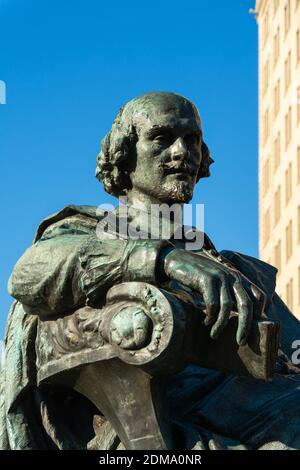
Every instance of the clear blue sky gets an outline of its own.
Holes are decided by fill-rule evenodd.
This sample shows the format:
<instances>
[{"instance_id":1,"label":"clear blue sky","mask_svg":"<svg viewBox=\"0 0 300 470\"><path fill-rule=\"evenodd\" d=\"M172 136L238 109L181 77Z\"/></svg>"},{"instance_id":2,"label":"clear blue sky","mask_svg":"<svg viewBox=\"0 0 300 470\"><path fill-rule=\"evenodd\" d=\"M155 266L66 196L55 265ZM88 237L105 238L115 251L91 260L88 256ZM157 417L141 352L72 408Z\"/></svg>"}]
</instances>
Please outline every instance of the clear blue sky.
<instances>
[{"instance_id":1,"label":"clear blue sky","mask_svg":"<svg viewBox=\"0 0 300 470\"><path fill-rule=\"evenodd\" d=\"M0 78L7 84L7 104L0 106L1 231L0 236L0 339L3 333L7 311L11 301L6 291L7 280L14 264L29 244L41 219L68 204L98 204L112 201L94 177L95 157L98 151L100 138L107 132L118 109L127 101L137 95L156 90L175 91L192 99L199 108L203 123L205 139L215 160L211 178L201 181L196 190L194 202L205 203L205 228L219 249L232 249L257 256L257 27L254 17L247 12L255 4L254 0L183 0L120 1L106 2L98 0L0 0Z\"/></svg>"}]
</instances>

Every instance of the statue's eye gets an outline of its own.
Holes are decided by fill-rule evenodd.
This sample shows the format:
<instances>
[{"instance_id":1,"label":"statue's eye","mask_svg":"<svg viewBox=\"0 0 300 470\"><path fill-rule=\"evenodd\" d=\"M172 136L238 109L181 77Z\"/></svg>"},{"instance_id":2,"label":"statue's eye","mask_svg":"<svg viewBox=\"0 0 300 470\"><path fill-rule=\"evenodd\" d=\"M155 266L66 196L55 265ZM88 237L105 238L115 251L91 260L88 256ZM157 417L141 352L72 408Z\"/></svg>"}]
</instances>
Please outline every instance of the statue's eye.
<instances>
[{"instance_id":1,"label":"statue's eye","mask_svg":"<svg viewBox=\"0 0 300 470\"><path fill-rule=\"evenodd\" d=\"M172 136L168 133L162 133L164 134L159 134L153 137L155 138L153 138L154 142L155 142L163 144L167 144L171 143L172 139Z\"/></svg>"}]
</instances>

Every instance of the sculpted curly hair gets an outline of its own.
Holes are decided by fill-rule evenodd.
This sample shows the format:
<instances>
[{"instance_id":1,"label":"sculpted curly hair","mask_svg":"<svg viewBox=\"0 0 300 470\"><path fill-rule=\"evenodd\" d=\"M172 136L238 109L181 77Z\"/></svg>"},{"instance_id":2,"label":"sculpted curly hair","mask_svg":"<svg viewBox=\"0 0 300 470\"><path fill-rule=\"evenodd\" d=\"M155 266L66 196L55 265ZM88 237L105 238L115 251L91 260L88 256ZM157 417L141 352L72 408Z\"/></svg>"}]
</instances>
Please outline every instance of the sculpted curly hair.
<instances>
[{"instance_id":1,"label":"sculpted curly hair","mask_svg":"<svg viewBox=\"0 0 300 470\"><path fill-rule=\"evenodd\" d=\"M134 118L137 112L137 106L141 107L155 95L160 95L163 93L149 93L132 100L120 109L113 123L110 131L104 138L101 143L101 150L97 157L96 172L97 179L102 182L106 192L117 197L128 194L126 193L131 187L131 183L129 173L128 159L138 139L137 128ZM202 178L210 176L210 164L214 162L210 156L210 152L204 141L202 140L201 148L202 152L202 159L197 178L197 182ZM189 103L194 109L198 117L198 112L193 104L181 96L170 93L163 94L174 95Z\"/></svg>"}]
</instances>

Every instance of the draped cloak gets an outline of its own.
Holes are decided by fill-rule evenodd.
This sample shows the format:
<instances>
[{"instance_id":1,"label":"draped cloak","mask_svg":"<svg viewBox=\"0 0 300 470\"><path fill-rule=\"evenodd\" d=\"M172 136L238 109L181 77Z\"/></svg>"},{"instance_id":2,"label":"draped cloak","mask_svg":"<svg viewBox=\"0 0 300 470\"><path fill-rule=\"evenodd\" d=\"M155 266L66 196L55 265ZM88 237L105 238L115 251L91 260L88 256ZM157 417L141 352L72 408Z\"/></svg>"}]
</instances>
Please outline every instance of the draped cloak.
<instances>
[{"instance_id":1,"label":"draped cloak","mask_svg":"<svg viewBox=\"0 0 300 470\"><path fill-rule=\"evenodd\" d=\"M161 250L170 244L176 246L175 241L115 239L109 231L100 239L96 236L97 226L105 215L92 206L69 206L44 220L39 226L33 244L21 258L15 267L9 282L9 291L16 300L10 309L5 336L5 363L0 372L0 449L90 449L95 435L93 424L97 412L91 404L81 396L49 390L40 390L36 382L35 343L38 316L47 317L77 309L87 304L93 306L99 296L104 296L110 287L124 281L136 280L158 285L157 271ZM239 377L192 365L170 378L167 392L170 405L170 417L182 447L189 449L300 449L300 370L290 361L294 351L294 340L300 340L300 324L275 292L277 269L261 260L231 251L221 251L222 256L265 292L267 297L266 313L270 319L279 320L282 325L281 347L274 377L267 382L247 377ZM122 447L111 428L112 437L109 448L113 449ZM203 250L215 249L209 238L205 234Z\"/></svg>"}]
</instances>

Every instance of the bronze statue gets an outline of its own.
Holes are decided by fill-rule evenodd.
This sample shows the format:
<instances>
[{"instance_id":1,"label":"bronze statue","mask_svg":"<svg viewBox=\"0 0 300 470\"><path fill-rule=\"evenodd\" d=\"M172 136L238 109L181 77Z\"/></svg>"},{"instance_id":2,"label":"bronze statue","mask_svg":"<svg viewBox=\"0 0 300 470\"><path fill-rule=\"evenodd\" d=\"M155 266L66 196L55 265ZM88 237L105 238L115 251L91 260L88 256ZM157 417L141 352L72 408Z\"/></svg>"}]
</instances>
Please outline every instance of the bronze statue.
<instances>
[{"instance_id":1,"label":"bronze statue","mask_svg":"<svg viewBox=\"0 0 300 470\"><path fill-rule=\"evenodd\" d=\"M111 214L91 206L69 206L43 221L39 227L33 244L17 263L9 281L9 292L16 299L9 316L5 341L6 360L0 382L0 449L139 449L300 448L300 419L299 370L290 361L293 340L300 335L300 324L275 293L276 269L259 260L230 251L218 252L207 235L203 234L203 247L187 251L185 237L175 237L175 224L170 219L171 234L170 238L152 237L148 217L153 205L183 205L192 199L194 187L200 178L207 177L212 159L204 140L198 111L189 100L174 93L148 93L131 101L119 112L108 135L103 139L95 173L108 193L126 199L126 206L119 207ZM125 213L131 223L149 237L124 237L121 228ZM279 324L281 324L281 344L278 352ZM118 223L111 226L111 217Z\"/></svg>"}]
</instances>

